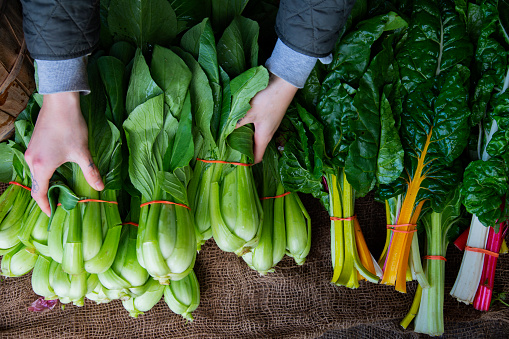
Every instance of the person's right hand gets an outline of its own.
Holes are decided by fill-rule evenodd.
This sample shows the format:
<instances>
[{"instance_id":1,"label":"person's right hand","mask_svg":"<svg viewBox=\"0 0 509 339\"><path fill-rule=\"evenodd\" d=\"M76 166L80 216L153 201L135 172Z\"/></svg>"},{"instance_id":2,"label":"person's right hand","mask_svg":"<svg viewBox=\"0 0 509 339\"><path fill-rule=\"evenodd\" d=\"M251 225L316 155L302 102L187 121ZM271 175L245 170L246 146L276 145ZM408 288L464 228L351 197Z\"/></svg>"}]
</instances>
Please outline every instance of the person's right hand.
<instances>
[{"instance_id":1,"label":"person's right hand","mask_svg":"<svg viewBox=\"0 0 509 339\"><path fill-rule=\"evenodd\" d=\"M25 158L30 169L32 178L32 189L31 194L43 212L50 216L51 211L47 195L50 179L57 168L66 162L75 162L81 167L85 178L91 187L98 191L105 188L97 168L93 162L88 147L88 129L81 112L78 92L64 92L54 94L44 95L43 104L38 117L33 134L25 154Z\"/></svg>"}]
</instances>

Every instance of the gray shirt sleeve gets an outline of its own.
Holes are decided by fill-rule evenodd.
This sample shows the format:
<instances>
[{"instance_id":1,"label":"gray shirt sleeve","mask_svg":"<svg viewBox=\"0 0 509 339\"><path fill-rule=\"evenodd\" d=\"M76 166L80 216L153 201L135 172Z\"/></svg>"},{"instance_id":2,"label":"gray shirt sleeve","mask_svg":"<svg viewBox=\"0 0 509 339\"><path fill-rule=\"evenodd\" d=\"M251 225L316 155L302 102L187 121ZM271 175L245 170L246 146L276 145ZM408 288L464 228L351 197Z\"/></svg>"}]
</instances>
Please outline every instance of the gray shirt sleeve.
<instances>
[{"instance_id":1,"label":"gray shirt sleeve","mask_svg":"<svg viewBox=\"0 0 509 339\"><path fill-rule=\"evenodd\" d=\"M90 88L88 83L87 70L87 56L79 57L78 58L54 61L44 60L36 60L38 77L38 92L41 94L51 94L63 92L79 92L86 95L90 93Z\"/></svg>"},{"instance_id":2,"label":"gray shirt sleeve","mask_svg":"<svg viewBox=\"0 0 509 339\"><path fill-rule=\"evenodd\" d=\"M285 45L279 38L271 55L271 56L266 62L266 66L269 71L297 88L303 88L308 77L318 60L325 64L332 62L332 55L322 58L318 58L305 55L298 52Z\"/></svg>"}]
</instances>

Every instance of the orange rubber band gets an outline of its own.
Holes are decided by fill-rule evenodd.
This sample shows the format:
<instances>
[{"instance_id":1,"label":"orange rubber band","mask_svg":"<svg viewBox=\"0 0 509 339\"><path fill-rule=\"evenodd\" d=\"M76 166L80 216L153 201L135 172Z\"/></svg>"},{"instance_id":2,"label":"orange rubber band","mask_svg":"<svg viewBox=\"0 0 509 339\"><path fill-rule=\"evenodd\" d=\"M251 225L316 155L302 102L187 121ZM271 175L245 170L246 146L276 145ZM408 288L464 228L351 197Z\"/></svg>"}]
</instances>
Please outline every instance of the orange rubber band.
<instances>
[{"instance_id":1,"label":"orange rubber band","mask_svg":"<svg viewBox=\"0 0 509 339\"><path fill-rule=\"evenodd\" d=\"M23 188L29 191L31 191L31 188L26 186L14 181L10 181L12 182L9 182L9 184L18 186Z\"/></svg>"},{"instance_id":2,"label":"orange rubber band","mask_svg":"<svg viewBox=\"0 0 509 339\"><path fill-rule=\"evenodd\" d=\"M396 228L403 227L409 227L411 226L416 227L416 225L414 224L401 224L399 225L387 225L387 229L389 229L397 233L404 233L406 234L413 233L417 232L417 229L405 230L399 230Z\"/></svg>"},{"instance_id":3,"label":"orange rubber band","mask_svg":"<svg viewBox=\"0 0 509 339\"><path fill-rule=\"evenodd\" d=\"M247 167L255 165L253 164L248 164L237 162L230 162L218 160L206 160L198 158L197 157L197 161L200 161L206 163L211 163L228 164L240 166L245 166Z\"/></svg>"},{"instance_id":4,"label":"orange rubber band","mask_svg":"<svg viewBox=\"0 0 509 339\"><path fill-rule=\"evenodd\" d=\"M259 199L261 200L274 199L283 197L288 195L292 192L286 192L286 193L279 195L271 197L265 197Z\"/></svg>"},{"instance_id":5,"label":"orange rubber band","mask_svg":"<svg viewBox=\"0 0 509 339\"><path fill-rule=\"evenodd\" d=\"M114 201L108 201L96 199L85 199L77 201L77 203L94 202L98 202L114 204L118 205L118 202ZM63 204L59 203L58 202L57 206L61 206Z\"/></svg>"},{"instance_id":6,"label":"orange rubber band","mask_svg":"<svg viewBox=\"0 0 509 339\"><path fill-rule=\"evenodd\" d=\"M132 222L126 222L119 224L122 225L132 225L138 227L139 225L139 224Z\"/></svg>"},{"instance_id":7,"label":"orange rubber band","mask_svg":"<svg viewBox=\"0 0 509 339\"><path fill-rule=\"evenodd\" d=\"M353 216L345 218L335 217L330 217L330 220L335 221L351 221L357 218L356 215L353 215Z\"/></svg>"},{"instance_id":8,"label":"orange rubber band","mask_svg":"<svg viewBox=\"0 0 509 339\"><path fill-rule=\"evenodd\" d=\"M495 257L499 258L499 253L494 252L484 249L478 248L474 248L466 245L465 250L468 251L480 253L486 254Z\"/></svg>"},{"instance_id":9,"label":"orange rubber band","mask_svg":"<svg viewBox=\"0 0 509 339\"><path fill-rule=\"evenodd\" d=\"M436 260L447 261L447 259L446 258L442 256L427 255L423 257L423 259Z\"/></svg>"},{"instance_id":10,"label":"orange rubber band","mask_svg":"<svg viewBox=\"0 0 509 339\"><path fill-rule=\"evenodd\" d=\"M189 210L191 210L189 207L183 204L167 201L157 200L156 201L152 201L144 203L140 205L140 208L153 204L167 204L180 206L185 208Z\"/></svg>"}]
</instances>

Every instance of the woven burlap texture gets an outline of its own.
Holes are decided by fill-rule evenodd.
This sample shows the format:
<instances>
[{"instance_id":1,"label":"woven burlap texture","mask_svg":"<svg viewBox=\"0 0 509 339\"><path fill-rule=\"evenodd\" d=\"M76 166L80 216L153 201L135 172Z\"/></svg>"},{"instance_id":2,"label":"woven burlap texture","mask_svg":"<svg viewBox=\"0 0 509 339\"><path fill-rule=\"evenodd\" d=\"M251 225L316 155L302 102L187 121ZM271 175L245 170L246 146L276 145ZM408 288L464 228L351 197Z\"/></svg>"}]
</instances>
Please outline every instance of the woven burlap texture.
<instances>
[{"instance_id":1,"label":"woven burlap texture","mask_svg":"<svg viewBox=\"0 0 509 339\"><path fill-rule=\"evenodd\" d=\"M70 305L47 313L33 313L26 310L37 297L31 290L30 276L18 278L4 278L0 283L0 338L36 338L45 337L72 338L155 338L160 337L183 338L257 338L261 337L314 338L417 338L417 334L399 328L398 323L410 307L416 285L410 282L407 294L396 292L393 287L363 283L356 291L329 284L332 272L330 256L330 224L327 213L316 200L304 196L304 202L313 220L312 248L304 266L296 266L291 258L285 258L276 268L275 273L261 276L246 266L243 260L230 253L223 253L211 240L205 244L198 256L195 269L201 288L201 304L194 313L195 321L191 323L172 313L162 300L152 310L136 319L130 318L119 301L98 305L88 301L81 308ZM509 309L497 304L490 312L482 313L454 300L448 294L458 272L462 254L451 245L447 254L446 275L446 291L444 311L446 327L445 337L478 338L503 337L509 330ZM373 201L372 196L356 200L356 211L367 241L375 257L382 251L385 239L385 216L383 206ZM509 292L509 258L503 255L499 260L494 290ZM0 186L1 193L6 186Z\"/></svg>"}]
</instances>

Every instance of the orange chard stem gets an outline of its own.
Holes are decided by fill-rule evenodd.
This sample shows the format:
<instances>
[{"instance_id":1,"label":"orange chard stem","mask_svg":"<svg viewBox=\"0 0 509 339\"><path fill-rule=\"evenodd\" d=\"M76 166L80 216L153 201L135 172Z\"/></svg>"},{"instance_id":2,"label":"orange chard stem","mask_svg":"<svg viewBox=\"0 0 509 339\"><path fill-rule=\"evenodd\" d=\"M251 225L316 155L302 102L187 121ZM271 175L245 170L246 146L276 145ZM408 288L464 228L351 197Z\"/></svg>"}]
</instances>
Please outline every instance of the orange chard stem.
<instances>
[{"instance_id":1,"label":"orange chard stem","mask_svg":"<svg viewBox=\"0 0 509 339\"><path fill-rule=\"evenodd\" d=\"M392 242L389 249L388 258L382 281L383 284L396 285L396 290L406 293L406 274L408 263L409 252L413 234L411 233L392 232ZM414 177L410 180L405 198L398 219L398 225L410 224L413 219L412 217L417 196L425 176L423 173L427 151L432 137L432 127L428 134L424 148L418 159L418 162ZM400 227L404 231L409 231L412 226Z\"/></svg>"},{"instance_id":2,"label":"orange chard stem","mask_svg":"<svg viewBox=\"0 0 509 339\"><path fill-rule=\"evenodd\" d=\"M355 236L356 244L358 252L362 265L372 274L376 275L376 272L371 254L368 248L359 223L357 219L354 219Z\"/></svg>"}]
</instances>

